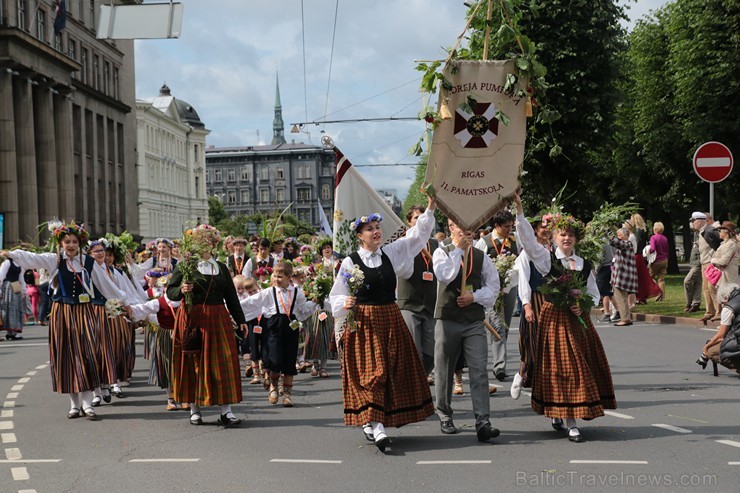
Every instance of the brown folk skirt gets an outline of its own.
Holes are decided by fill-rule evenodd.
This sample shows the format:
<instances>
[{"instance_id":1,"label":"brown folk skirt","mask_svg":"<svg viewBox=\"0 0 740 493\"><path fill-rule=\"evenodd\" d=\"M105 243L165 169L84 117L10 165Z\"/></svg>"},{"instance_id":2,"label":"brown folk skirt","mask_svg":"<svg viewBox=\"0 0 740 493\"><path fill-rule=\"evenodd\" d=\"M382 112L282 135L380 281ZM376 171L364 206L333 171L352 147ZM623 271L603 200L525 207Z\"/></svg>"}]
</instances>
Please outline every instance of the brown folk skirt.
<instances>
[{"instance_id":1,"label":"brown folk skirt","mask_svg":"<svg viewBox=\"0 0 740 493\"><path fill-rule=\"evenodd\" d=\"M193 305L191 313L193 324L202 329L203 338L202 349L196 353L182 353L182 340L187 321L187 317L183 308L178 309L176 316L175 333L172 354L172 382L174 398L177 402L194 403L202 406L223 405L241 402L242 396L241 379L236 341L231 318L225 305Z\"/></svg>"},{"instance_id":2,"label":"brown folk skirt","mask_svg":"<svg viewBox=\"0 0 740 493\"><path fill-rule=\"evenodd\" d=\"M534 370L534 366L536 362L537 338L537 322L542 305L544 302L544 296L537 291L533 291L531 297L531 302L534 318L533 323L527 322L523 309L520 317L519 334L520 366L519 373L522 378L522 387L527 388L531 388L533 384Z\"/></svg>"},{"instance_id":3,"label":"brown folk skirt","mask_svg":"<svg viewBox=\"0 0 740 493\"><path fill-rule=\"evenodd\" d=\"M92 390L100 385L100 366L97 354L97 331L96 327L98 320L90 303L80 304L66 304L59 302L53 302L49 325L49 346L52 387L55 392L62 393L75 393Z\"/></svg>"},{"instance_id":4,"label":"brown folk skirt","mask_svg":"<svg viewBox=\"0 0 740 493\"><path fill-rule=\"evenodd\" d=\"M582 316L586 326L585 328L569 310L555 308L552 303L545 302L538 318L538 339L531 405L535 412L554 418L579 418L588 420L604 415L604 409L617 409L613 385L608 362L599 337L588 315Z\"/></svg>"},{"instance_id":5,"label":"brown folk skirt","mask_svg":"<svg viewBox=\"0 0 740 493\"><path fill-rule=\"evenodd\" d=\"M422 421L435 412L424 369L409 331L396 303L378 306L356 305L357 330L353 332L345 329L342 339L344 345L342 370L344 421L348 426L361 426L371 421L382 423L388 427L400 427L406 424Z\"/></svg>"}]
</instances>

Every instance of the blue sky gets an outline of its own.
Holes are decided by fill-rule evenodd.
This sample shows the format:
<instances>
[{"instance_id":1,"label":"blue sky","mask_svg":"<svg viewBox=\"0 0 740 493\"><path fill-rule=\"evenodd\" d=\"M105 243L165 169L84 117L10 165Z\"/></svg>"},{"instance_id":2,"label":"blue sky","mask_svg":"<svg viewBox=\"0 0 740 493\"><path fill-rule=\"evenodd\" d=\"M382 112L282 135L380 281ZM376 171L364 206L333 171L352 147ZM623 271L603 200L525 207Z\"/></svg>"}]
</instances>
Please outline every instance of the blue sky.
<instances>
[{"instance_id":1,"label":"blue sky","mask_svg":"<svg viewBox=\"0 0 740 493\"><path fill-rule=\"evenodd\" d=\"M333 58L331 52L336 0L303 0L304 11L306 68L305 99L300 0L180 0L185 5L181 39L174 40L144 40L136 42L136 97L143 98L156 96L163 82L167 83L174 96L193 105L211 133L207 139L207 144L218 146L252 145L271 140L275 89L275 73L279 70L281 96L287 140L318 144L323 130L355 165L400 164L396 166L363 167L357 168L374 188L395 188L401 198L405 196L414 174L415 158L407 153L425 129L421 121L371 123L329 124L322 127L306 126L309 133L291 134L289 123L319 120L326 113L328 120L415 116L423 108L415 59L439 59L446 56L442 48L452 46L464 26L465 7L462 0L339 0ZM665 0L630 1L629 17L635 19L664 4Z\"/></svg>"}]
</instances>

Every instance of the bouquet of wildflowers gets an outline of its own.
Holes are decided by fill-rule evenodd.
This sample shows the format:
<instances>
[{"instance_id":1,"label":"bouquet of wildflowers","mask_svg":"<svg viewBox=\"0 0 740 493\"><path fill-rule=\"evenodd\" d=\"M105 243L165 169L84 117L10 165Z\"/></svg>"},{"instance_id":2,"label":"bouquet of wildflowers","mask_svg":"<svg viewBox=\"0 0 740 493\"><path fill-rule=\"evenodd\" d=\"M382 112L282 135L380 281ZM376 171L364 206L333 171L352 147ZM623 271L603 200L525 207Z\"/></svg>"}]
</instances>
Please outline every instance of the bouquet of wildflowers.
<instances>
[{"instance_id":1,"label":"bouquet of wildflowers","mask_svg":"<svg viewBox=\"0 0 740 493\"><path fill-rule=\"evenodd\" d=\"M350 271L341 271L340 274L346 284L351 296L355 297L359 290L364 284L364 273L358 265L354 265ZM345 321L346 328L349 328L350 332L354 332L357 327L355 319L355 310L353 306L348 312Z\"/></svg>"},{"instance_id":2,"label":"bouquet of wildflowers","mask_svg":"<svg viewBox=\"0 0 740 493\"><path fill-rule=\"evenodd\" d=\"M582 277L581 272L568 270L564 268L558 263L557 265L558 275L552 275L545 277L546 283L538 288L543 295L551 295L552 301L556 308L570 310L570 306L579 306L585 315L589 316L591 310L594 306L593 298L588 293L586 287L587 280ZM580 315L578 319L585 330L587 326Z\"/></svg>"},{"instance_id":3,"label":"bouquet of wildflowers","mask_svg":"<svg viewBox=\"0 0 740 493\"><path fill-rule=\"evenodd\" d=\"M312 300L318 300L319 305L323 305L324 300L328 297L333 285L333 274L331 270L323 266L323 264L317 264L309 267L309 279L303 286L304 293L307 299Z\"/></svg>"},{"instance_id":4,"label":"bouquet of wildflowers","mask_svg":"<svg viewBox=\"0 0 740 493\"><path fill-rule=\"evenodd\" d=\"M180 250L181 258L177 266L181 273L183 283L193 283L197 270L197 266L201 259L201 248L199 243L192 238L191 230L187 230L180 244ZM184 299L188 312L192 305L192 292L184 293Z\"/></svg>"},{"instance_id":5,"label":"bouquet of wildflowers","mask_svg":"<svg viewBox=\"0 0 740 493\"><path fill-rule=\"evenodd\" d=\"M125 312L124 308L120 301L115 299L108 299L105 304L105 308L107 315L109 319L115 318L124 314Z\"/></svg>"},{"instance_id":6,"label":"bouquet of wildflowers","mask_svg":"<svg viewBox=\"0 0 740 493\"><path fill-rule=\"evenodd\" d=\"M517 256L508 252L506 252L496 256L493 260L494 264L497 269L499 277L500 289L496 304L496 310L499 311L503 308L503 299L506 288L510 285L513 278L514 272L513 270Z\"/></svg>"}]
</instances>

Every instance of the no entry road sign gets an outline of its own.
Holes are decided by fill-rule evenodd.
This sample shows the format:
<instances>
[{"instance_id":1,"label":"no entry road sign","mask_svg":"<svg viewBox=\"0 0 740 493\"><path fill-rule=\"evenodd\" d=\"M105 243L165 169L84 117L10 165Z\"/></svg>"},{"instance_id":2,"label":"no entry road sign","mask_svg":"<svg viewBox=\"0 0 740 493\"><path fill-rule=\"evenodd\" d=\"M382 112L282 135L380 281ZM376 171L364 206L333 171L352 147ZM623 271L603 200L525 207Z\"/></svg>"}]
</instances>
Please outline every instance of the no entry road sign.
<instances>
[{"instance_id":1,"label":"no entry road sign","mask_svg":"<svg viewBox=\"0 0 740 493\"><path fill-rule=\"evenodd\" d=\"M729 149L723 143L711 141L703 144L696 151L693 158L693 164L694 170L699 177L703 180L710 183L717 183L722 181L730 175L733 167L733 156Z\"/></svg>"}]
</instances>

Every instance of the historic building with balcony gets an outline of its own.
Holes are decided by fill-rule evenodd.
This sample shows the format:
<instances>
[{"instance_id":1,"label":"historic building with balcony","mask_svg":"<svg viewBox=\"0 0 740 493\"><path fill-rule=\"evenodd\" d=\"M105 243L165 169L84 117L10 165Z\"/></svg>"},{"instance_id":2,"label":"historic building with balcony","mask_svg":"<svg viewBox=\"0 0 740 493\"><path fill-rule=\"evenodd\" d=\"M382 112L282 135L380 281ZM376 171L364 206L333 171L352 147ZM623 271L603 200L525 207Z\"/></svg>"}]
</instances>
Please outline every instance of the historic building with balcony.
<instances>
[{"instance_id":1,"label":"historic building with balcony","mask_svg":"<svg viewBox=\"0 0 740 493\"><path fill-rule=\"evenodd\" d=\"M67 0L66 25L59 29L54 27L56 0L0 0L0 213L5 214L5 245L9 246L20 240L33 241L37 238L37 226L53 217L85 223L93 235L128 230L136 235L139 229L139 215L131 212L136 205L138 192L135 167L136 125L134 111L134 46L131 40L96 40L96 21L101 0Z\"/></svg>"},{"instance_id":2,"label":"historic building with balcony","mask_svg":"<svg viewBox=\"0 0 740 493\"><path fill-rule=\"evenodd\" d=\"M299 219L319 228L320 222L318 208L320 204L328 218L333 217L335 165L335 152L324 147L293 142L287 143L285 139L279 88L276 82L275 117L273 123L273 138L271 144L239 147L206 148L206 180L207 194L220 198L228 215L248 215L261 212L266 214L276 210L282 210L292 203L290 211Z\"/></svg>"},{"instance_id":3,"label":"historic building with balcony","mask_svg":"<svg viewBox=\"0 0 740 493\"><path fill-rule=\"evenodd\" d=\"M136 100L137 132L137 162L139 195L138 206L140 232L144 242L160 237L176 238L182 236L183 228L191 223L199 224L208 220L208 209L205 178L206 137L209 132L193 107L188 103L172 96L170 88L165 84L161 88L158 96Z\"/></svg>"}]
</instances>

